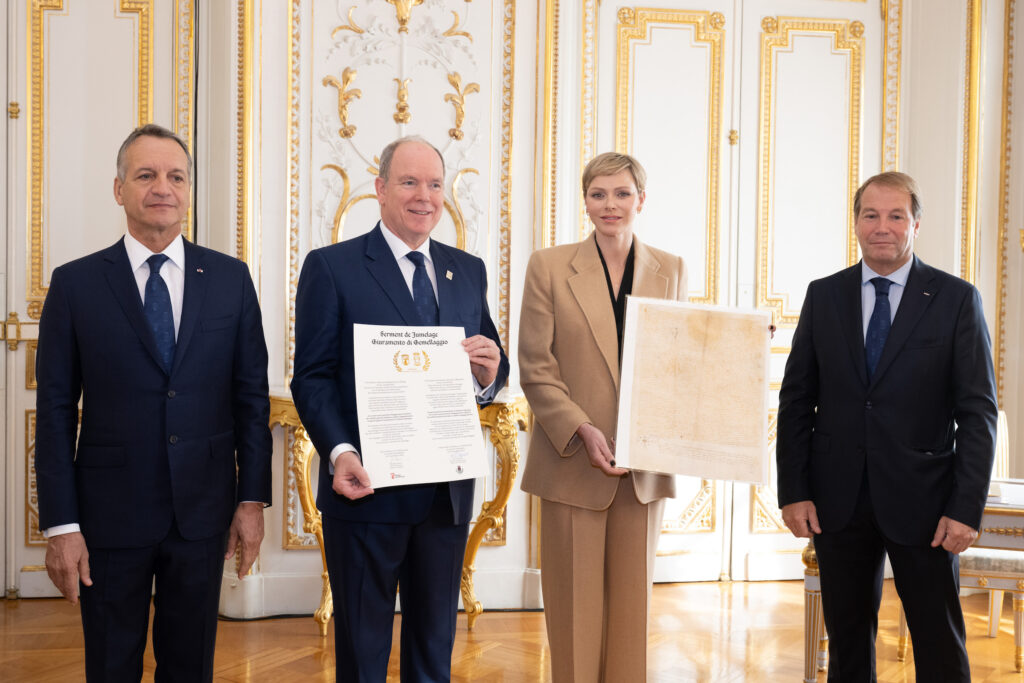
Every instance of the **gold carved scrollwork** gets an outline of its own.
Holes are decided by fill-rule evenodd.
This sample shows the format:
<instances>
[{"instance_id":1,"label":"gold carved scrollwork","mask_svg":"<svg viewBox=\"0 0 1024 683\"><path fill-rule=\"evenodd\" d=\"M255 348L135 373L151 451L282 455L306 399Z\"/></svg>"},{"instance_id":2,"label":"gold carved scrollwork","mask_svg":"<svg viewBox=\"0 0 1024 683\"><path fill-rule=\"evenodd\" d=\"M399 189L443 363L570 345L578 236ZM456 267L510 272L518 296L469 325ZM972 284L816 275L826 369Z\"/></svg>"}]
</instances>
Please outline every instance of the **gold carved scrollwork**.
<instances>
[{"instance_id":1,"label":"gold carved scrollwork","mask_svg":"<svg viewBox=\"0 0 1024 683\"><path fill-rule=\"evenodd\" d=\"M361 90L357 89L348 90L357 75L356 70L347 67L343 70L341 82L333 75L324 76L322 83L325 87L332 86L337 89L338 102L337 106L339 119L341 123L341 127L338 132L342 138L351 138L355 133L356 127L348 123L348 108L350 101L361 97Z\"/></svg>"},{"instance_id":2,"label":"gold carved scrollwork","mask_svg":"<svg viewBox=\"0 0 1024 683\"><path fill-rule=\"evenodd\" d=\"M396 123L405 124L409 123L411 119L411 114L409 110L408 97L408 85L412 78L399 79L395 77L394 81L398 84L397 94L396 110L392 117Z\"/></svg>"},{"instance_id":3,"label":"gold carved scrollwork","mask_svg":"<svg viewBox=\"0 0 1024 683\"><path fill-rule=\"evenodd\" d=\"M981 532L1004 536L1024 537L1024 528L1018 527L1000 527L996 528L983 528Z\"/></svg>"},{"instance_id":4,"label":"gold carved scrollwork","mask_svg":"<svg viewBox=\"0 0 1024 683\"><path fill-rule=\"evenodd\" d=\"M1024 591L1024 579L1021 579L1017 581L1016 586L1019 591Z\"/></svg>"},{"instance_id":5,"label":"gold carved scrollwork","mask_svg":"<svg viewBox=\"0 0 1024 683\"><path fill-rule=\"evenodd\" d=\"M983 576L977 579L977 585L982 588L987 587L989 582L987 578Z\"/></svg>"},{"instance_id":6,"label":"gold carved scrollwork","mask_svg":"<svg viewBox=\"0 0 1024 683\"><path fill-rule=\"evenodd\" d=\"M499 530L504 534L505 510L516 478L520 456L518 444L518 430L527 430L529 422L527 405L524 398L520 397L508 403L495 403L480 409L481 425L490 428L490 438L496 449L497 461L497 488L494 499L483 502L481 510L470 531L465 553L460 588L469 628L472 629L476 619L482 611L482 605L476 598L473 584L474 562L481 543L489 532Z\"/></svg>"},{"instance_id":7,"label":"gold carved scrollwork","mask_svg":"<svg viewBox=\"0 0 1024 683\"><path fill-rule=\"evenodd\" d=\"M39 528L39 517L38 494L34 461L36 438L36 410L25 410L25 455L26 459L25 468L26 475L25 520L25 545L30 546L46 546L46 540Z\"/></svg>"},{"instance_id":8,"label":"gold carved scrollwork","mask_svg":"<svg viewBox=\"0 0 1024 683\"><path fill-rule=\"evenodd\" d=\"M20 105L16 102L13 101L9 103L7 111L10 119L15 119L19 118L20 114Z\"/></svg>"},{"instance_id":9,"label":"gold carved scrollwork","mask_svg":"<svg viewBox=\"0 0 1024 683\"><path fill-rule=\"evenodd\" d=\"M422 4L424 0L387 0L388 3L395 6L397 20L399 24L399 32L408 33L408 24L410 20L412 7Z\"/></svg>"},{"instance_id":10,"label":"gold carved scrollwork","mask_svg":"<svg viewBox=\"0 0 1024 683\"><path fill-rule=\"evenodd\" d=\"M701 479L701 487L678 518L664 520L661 527L662 533L675 534L700 533L709 533L715 530L716 493L715 482L711 480Z\"/></svg>"},{"instance_id":11,"label":"gold carved scrollwork","mask_svg":"<svg viewBox=\"0 0 1024 683\"><path fill-rule=\"evenodd\" d=\"M761 22L762 30L766 33L776 33L778 29L778 18L771 16L763 17Z\"/></svg>"},{"instance_id":12,"label":"gold carved scrollwork","mask_svg":"<svg viewBox=\"0 0 1024 683\"><path fill-rule=\"evenodd\" d=\"M864 34L865 28L863 23L859 21L853 21L850 25L850 34L855 38L861 38Z\"/></svg>"},{"instance_id":13,"label":"gold carved scrollwork","mask_svg":"<svg viewBox=\"0 0 1024 683\"><path fill-rule=\"evenodd\" d=\"M618 9L617 18L620 25L634 25L636 14L634 9L626 7Z\"/></svg>"},{"instance_id":14,"label":"gold carved scrollwork","mask_svg":"<svg viewBox=\"0 0 1024 683\"><path fill-rule=\"evenodd\" d=\"M312 489L309 469L315 451L291 400L283 397L271 397L271 414L269 423L272 428L276 425L294 428L294 440L292 448L291 470L301 505L304 519L303 530L316 536L322 559L322 591L320 604L314 615L314 620L318 623L321 637L327 637L328 623L333 613L333 598L329 582L322 529L322 518L315 504L315 495Z\"/></svg>"},{"instance_id":15,"label":"gold carved scrollwork","mask_svg":"<svg viewBox=\"0 0 1024 683\"><path fill-rule=\"evenodd\" d=\"M720 12L714 12L710 15L709 24L713 30L721 30L725 25L725 19L724 15Z\"/></svg>"},{"instance_id":16,"label":"gold carved scrollwork","mask_svg":"<svg viewBox=\"0 0 1024 683\"><path fill-rule=\"evenodd\" d=\"M350 183L349 178L344 169L337 165L333 164L327 164L320 168L323 170L329 169L334 171L341 177L343 184L343 192L334 216L331 238L331 244L337 243L341 239L342 235L341 227L344 221L345 216L354 204L365 199L372 199L376 198L376 194L363 194L350 199Z\"/></svg>"},{"instance_id":17,"label":"gold carved scrollwork","mask_svg":"<svg viewBox=\"0 0 1024 683\"><path fill-rule=\"evenodd\" d=\"M465 116L465 97L470 94L479 92L479 85L476 83L469 83L463 90L461 75L458 73L451 73L447 76L449 82L455 90L455 94L449 93L444 96L444 101L453 104L455 115L455 123L454 127L448 131L450 137L456 140L462 140L464 136L462 129Z\"/></svg>"},{"instance_id":18,"label":"gold carved scrollwork","mask_svg":"<svg viewBox=\"0 0 1024 683\"><path fill-rule=\"evenodd\" d=\"M460 22L460 19L457 13L453 9L452 13L453 17L453 25L441 35L448 37L454 37L459 36L467 38L471 43L473 40L471 34L465 31L461 31L457 30Z\"/></svg>"},{"instance_id":19,"label":"gold carved scrollwork","mask_svg":"<svg viewBox=\"0 0 1024 683\"><path fill-rule=\"evenodd\" d=\"M337 33L343 30L349 30L356 34L361 34L365 33L365 30L358 26L354 20L352 15L356 7L352 6L349 10L347 16L349 23L335 27L332 31L331 36L332 40Z\"/></svg>"}]
</instances>

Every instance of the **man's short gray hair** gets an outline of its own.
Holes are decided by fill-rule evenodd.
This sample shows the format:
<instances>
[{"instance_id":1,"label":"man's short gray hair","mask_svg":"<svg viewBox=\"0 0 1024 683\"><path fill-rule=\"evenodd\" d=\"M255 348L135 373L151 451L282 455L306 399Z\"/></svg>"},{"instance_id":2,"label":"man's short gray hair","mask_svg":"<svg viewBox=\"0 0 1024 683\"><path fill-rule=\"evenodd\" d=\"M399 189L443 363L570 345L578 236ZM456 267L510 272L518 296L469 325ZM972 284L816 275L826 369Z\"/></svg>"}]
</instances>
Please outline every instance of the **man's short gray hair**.
<instances>
[{"instance_id":1,"label":"man's short gray hair","mask_svg":"<svg viewBox=\"0 0 1024 683\"><path fill-rule=\"evenodd\" d=\"M410 135L394 140L385 147L380 156L379 173L379 177L386 182L389 177L391 163L395 152L400 145L407 143L420 143L426 145L435 151L440 159L442 167L442 178L444 175L445 163L441 152L431 143L421 136L415 135Z\"/></svg>"},{"instance_id":2,"label":"man's short gray hair","mask_svg":"<svg viewBox=\"0 0 1024 683\"><path fill-rule=\"evenodd\" d=\"M149 123L134 129L120 146L116 160L117 176L120 181L125 182L127 169L125 157L127 149L139 138L145 136L173 140L179 145L186 155L187 163L187 174L190 187L192 182L192 171L193 159L185 142L174 132L157 124Z\"/></svg>"}]
</instances>

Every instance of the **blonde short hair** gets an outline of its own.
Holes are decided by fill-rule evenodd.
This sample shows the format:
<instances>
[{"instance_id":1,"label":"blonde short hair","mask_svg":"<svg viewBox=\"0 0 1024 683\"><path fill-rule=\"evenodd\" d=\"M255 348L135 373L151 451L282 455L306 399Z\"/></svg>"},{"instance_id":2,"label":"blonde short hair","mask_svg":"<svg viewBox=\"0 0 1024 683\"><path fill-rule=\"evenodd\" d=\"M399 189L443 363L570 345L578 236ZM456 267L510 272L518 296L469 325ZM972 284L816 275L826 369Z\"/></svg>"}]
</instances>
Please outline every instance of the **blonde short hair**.
<instances>
[{"instance_id":1,"label":"blonde short hair","mask_svg":"<svg viewBox=\"0 0 1024 683\"><path fill-rule=\"evenodd\" d=\"M910 176L902 172L890 171L875 175L865 181L856 191L854 199L854 219L858 218L860 213L862 196L868 186L876 184L905 192L910 195L912 214L915 221L919 220L923 210L919 188L915 180Z\"/></svg>"},{"instance_id":2,"label":"blonde short hair","mask_svg":"<svg viewBox=\"0 0 1024 683\"><path fill-rule=\"evenodd\" d=\"M641 164L634 158L625 154L614 152L601 153L592 159L585 168L582 175L582 187L584 195L595 178L601 176L614 175L624 170L628 170L632 176L638 192L644 192L646 180L646 174Z\"/></svg>"}]
</instances>

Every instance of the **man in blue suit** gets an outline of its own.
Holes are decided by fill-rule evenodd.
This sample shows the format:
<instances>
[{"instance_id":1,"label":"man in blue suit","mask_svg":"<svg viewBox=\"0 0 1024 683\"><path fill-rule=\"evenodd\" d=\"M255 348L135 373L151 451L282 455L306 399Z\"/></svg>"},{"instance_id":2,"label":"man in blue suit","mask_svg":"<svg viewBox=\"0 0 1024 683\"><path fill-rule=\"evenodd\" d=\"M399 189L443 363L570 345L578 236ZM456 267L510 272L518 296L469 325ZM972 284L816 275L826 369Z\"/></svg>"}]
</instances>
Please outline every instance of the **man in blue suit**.
<instances>
[{"instance_id":1,"label":"man in blue suit","mask_svg":"<svg viewBox=\"0 0 1024 683\"><path fill-rule=\"evenodd\" d=\"M353 364L353 324L461 326L465 331L464 345L477 387L478 403L488 402L507 379L509 366L486 303L487 276L482 260L429 239L444 210L444 162L439 151L421 138L403 138L388 145L381 154L376 189L382 221L367 234L308 253L297 290L295 370L291 389L302 422L321 457L317 503L322 513L326 555L336 611L335 630L337 680L366 683L386 680L396 593L401 583L401 680L406 681L449 681L462 562L472 512L474 480L375 489L361 463Z\"/></svg>"},{"instance_id":2,"label":"man in blue suit","mask_svg":"<svg viewBox=\"0 0 1024 683\"><path fill-rule=\"evenodd\" d=\"M153 637L157 681L211 681L220 587L224 561L240 548L239 579L250 570L263 536L263 507L271 502L271 451L266 349L256 292L245 263L184 241L180 228L190 205L192 159L182 139L152 123L133 131L118 153L114 195L127 217L127 235L111 247L55 269L39 325L36 466L41 526L48 539L46 563L49 576L73 605L81 598L88 681L140 681L152 595L154 604Z\"/></svg>"},{"instance_id":3,"label":"man in blue suit","mask_svg":"<svg viewBox=\"0 0 1024 683\"><path fill-rule=\"evenodd\" d=\"M854 195L855 230L864 256L861 263L810 284L796 329L779 396L777 453L779 502L786 525L797 537L813 537L820 571L823 613L829 638L829 680L858 683L876 680L875 640L882 585L884 555L888 555L911 632L917 681L960 683L970 681L963 616L958 598L958 555L976 539L985 503L994 453L997 407L990 344L979 293L971 284L924 264L912 253L922 211L917 184L906 174L891 171L869 178Z\"/></svg>"}]
</instances>

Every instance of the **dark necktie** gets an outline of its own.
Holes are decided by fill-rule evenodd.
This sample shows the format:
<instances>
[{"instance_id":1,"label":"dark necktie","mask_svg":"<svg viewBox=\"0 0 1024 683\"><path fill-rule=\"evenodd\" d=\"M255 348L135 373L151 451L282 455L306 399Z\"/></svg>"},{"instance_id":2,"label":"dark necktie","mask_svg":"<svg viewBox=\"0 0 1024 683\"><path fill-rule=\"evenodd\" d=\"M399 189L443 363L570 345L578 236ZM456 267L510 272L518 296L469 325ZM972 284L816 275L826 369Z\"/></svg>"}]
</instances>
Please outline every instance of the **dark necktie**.
<instances>
[{"instance_id":1,"label":"dark necktie","mask_svg":"<svg viewBox=\"0 0 1024 683\"><path fill-rule=\"evenodd\" d=\"M870 282L874 285L876 297L874 307L869 322L865 339L865 356L868 378L872 376L882 353L891 325L891 310L888 296L889 288L892 283L889 279L882 277L875 277Z\"/></svg>"},{"instance_id":2,"label":"dark necktie","mask_svg":"<svg viewBox=\"0 0 1024 683\"><path fill-rule=\"evenodd\" d=\"M412 280L412 293L415 306L419 315L421 324L433 326L438 325L438 307L434 292L425 267L425 258L423 254L412 250L405 256L416 265Z\"/></svg>"},{"instance_id":3,"label":"dark necktie","mask_svg":"<svg viewBox=\"0 0 1024 683\"><path fill-rule=\"evenodd\" d=\"M158 352L162 360L166 371L170 372L172 366L175 348L175 335L173 315L169 291L165 282L159 274L160 268L169 258L163 254L155 254L146 259L150 269L150 273L145 288L144 313L153 332Z\"/></svg>"}]
</instances>

